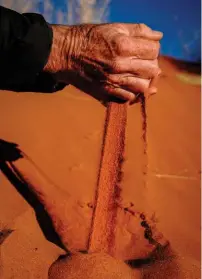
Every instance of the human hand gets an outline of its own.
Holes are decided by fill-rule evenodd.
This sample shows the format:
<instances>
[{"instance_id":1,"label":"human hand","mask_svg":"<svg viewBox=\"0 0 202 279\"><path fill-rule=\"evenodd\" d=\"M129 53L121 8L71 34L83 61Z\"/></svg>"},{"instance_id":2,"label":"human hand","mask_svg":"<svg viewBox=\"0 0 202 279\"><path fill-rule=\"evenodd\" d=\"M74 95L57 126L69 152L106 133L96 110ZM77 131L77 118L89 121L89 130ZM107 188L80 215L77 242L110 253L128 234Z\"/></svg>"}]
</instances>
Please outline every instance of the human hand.
<instances>
[{"instance_id":1,"label":"human hand","mask_svg":"<svg viewBox=\"0 0 202 279\"><path fill-rule=\"evenodd\" d=\"M53 44L49 60L45 68L45 70L55 73L59 81L73 84L77 81L83 81L94 85L99 89L108 94L115 97L132 102L134 100L137 93L147 93L151 94L156 93L157 89L156 87L149 88L150 81L160 73L160 69L158 63L158 58L160 46L159 40L163 37L162 32L154 31L144 24L131 24L115 23L113 24L87 24L75 26L61 26L53 25Z\"/></svg>"}]
</instances>

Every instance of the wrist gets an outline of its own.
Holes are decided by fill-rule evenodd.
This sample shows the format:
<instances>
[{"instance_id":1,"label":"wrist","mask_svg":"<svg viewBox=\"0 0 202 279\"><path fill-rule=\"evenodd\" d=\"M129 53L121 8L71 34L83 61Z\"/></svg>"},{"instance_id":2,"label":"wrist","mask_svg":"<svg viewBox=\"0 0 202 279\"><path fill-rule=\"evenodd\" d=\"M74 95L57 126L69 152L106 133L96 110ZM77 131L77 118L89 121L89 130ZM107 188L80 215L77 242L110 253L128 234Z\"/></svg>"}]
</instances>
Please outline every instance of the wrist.
<instances>
[{"instance_id":1,"label":"wrist","mask_svg":"<svg viewBox=\"0 0 202 279\"><path fill-rule=\"evenodd\" d=\"M67 26L63 25L51 25L53 32L53 41L48 61L45 67L44 66L44 71L48 72L54 75L56 81L61 82L68 83L72 83L75 78L75 73L82 73L82 64L81 62L84 56L85 58L86 46L86 38L89 39L89 34L90 30L95 26L91 24L84 25Z\"/></svg>"},{"instance_id":2,"label":"wrist","mask_svg":"<svg viewBox=\"0 0 202 279\"><path fill-rule=\"evenodd\" d=\"M71 28L70 26L56 25L49 25L52 29L53 33L53 39L50 54L47 62L43 70L43 71L48 72L52 74L56 74L68 69L68 59L70 50L71 40Z\"/></svg>"}]
</instances>

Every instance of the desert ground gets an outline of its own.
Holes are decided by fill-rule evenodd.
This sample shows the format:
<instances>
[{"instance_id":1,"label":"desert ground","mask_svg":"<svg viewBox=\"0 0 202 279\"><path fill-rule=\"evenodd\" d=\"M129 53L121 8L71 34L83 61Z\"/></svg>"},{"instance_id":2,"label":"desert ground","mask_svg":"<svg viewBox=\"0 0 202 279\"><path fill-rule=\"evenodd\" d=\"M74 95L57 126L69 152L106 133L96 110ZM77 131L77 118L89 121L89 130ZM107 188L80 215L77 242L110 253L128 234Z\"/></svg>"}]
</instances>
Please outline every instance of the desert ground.
<instances>
[{"instance_id":1,"label":"desert ground","mask_svg":"<svg viewBox=\"0 0 202 279\"><path fill-rule=\"evenodd\" d=\"M182 67L181 63L162 56L160 62L163 73L158 84L158 93L150 98L146 103L147 119L147 134L146 147L143 138L141 104L137 103L128 107L124 157L120 184L121 192L117 204L118 210L113 247L113 257L128 263L134 271L138 267L144 279L164 278L181 279L199 279L201 262L200 240L201 232L200 187L201 123L201 94L199 82L190 82L200 79L193 69ZM52 94L44 94L29 92L0 91L0 139L9 142L16 143L25 155L25 159L19 159L16 164L29 180L36 182L38 189L53 206L57 206L57 213L61 220L65 220L64 242L69 251L88 251L88 242L91 226L100 162L106 113L106 107L92 97L69 85L60 91ZM41 203L29 192L19 178L13 177L5 164L1 163L0 180L0 279L46 279L50 265L61 255L66 253L56 235ZM141 213L145 216L153 232L153 236L156 241L163 244L169 242L164 251L151 262L146 261L155 248L144 236L144 229L141 225ZM144 171L147 164L146 175Z\"/></svg>"}]
</instances>

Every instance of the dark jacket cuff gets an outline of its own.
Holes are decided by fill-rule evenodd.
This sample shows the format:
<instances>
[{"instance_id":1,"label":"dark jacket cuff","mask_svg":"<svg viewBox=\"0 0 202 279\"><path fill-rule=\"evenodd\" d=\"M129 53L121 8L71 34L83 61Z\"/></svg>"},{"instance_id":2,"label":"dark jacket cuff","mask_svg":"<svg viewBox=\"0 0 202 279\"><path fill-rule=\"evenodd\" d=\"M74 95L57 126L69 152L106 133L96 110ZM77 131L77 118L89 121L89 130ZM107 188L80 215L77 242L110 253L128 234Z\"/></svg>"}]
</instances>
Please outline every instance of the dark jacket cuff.
<instances>
[{"instance_id":1,"label":"dark jacket cuff","mask_svg":"<svg viewBox=\"0 0 202 279\"><path fill-rule=\"evenodd\" d=\"M3 41L0 45L0 83L6 84L10 86L14 85L29 84L33 84L36 80L38 74L43 71L43 69L47 62L49 57L52 44L53 34L52 29L42 16L38 14L31 14L29 13L21 15L13 11L7 9L7 15L3 14L3 20L1 16L1 27L3 23L4 29L2 35L5 35Z\"/></svg>"}]
</instances>

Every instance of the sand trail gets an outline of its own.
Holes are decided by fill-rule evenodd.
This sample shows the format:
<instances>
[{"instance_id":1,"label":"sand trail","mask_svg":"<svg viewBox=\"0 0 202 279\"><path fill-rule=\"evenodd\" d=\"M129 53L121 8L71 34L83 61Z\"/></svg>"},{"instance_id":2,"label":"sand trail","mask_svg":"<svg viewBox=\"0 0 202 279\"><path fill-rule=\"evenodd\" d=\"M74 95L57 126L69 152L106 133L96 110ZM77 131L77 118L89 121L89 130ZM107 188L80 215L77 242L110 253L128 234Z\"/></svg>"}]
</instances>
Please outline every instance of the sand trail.
<instances>
[{"instance_id":1,"label":"sand trail","mask_svg":"<svg viewBox=\"0 0 202 279\"><path fill-rule=\"evenodd\" d=\"M117 201L120 195L119 183L120 178L121 166L123 159L125 132L127 116L127 110L128 104L109 103L108 105L103 146L99 175L96 202L91 231L89 246L89 252L100 252L113 253L114 239L114 232L116 224Z\"/></svg>"}]
</instances>

